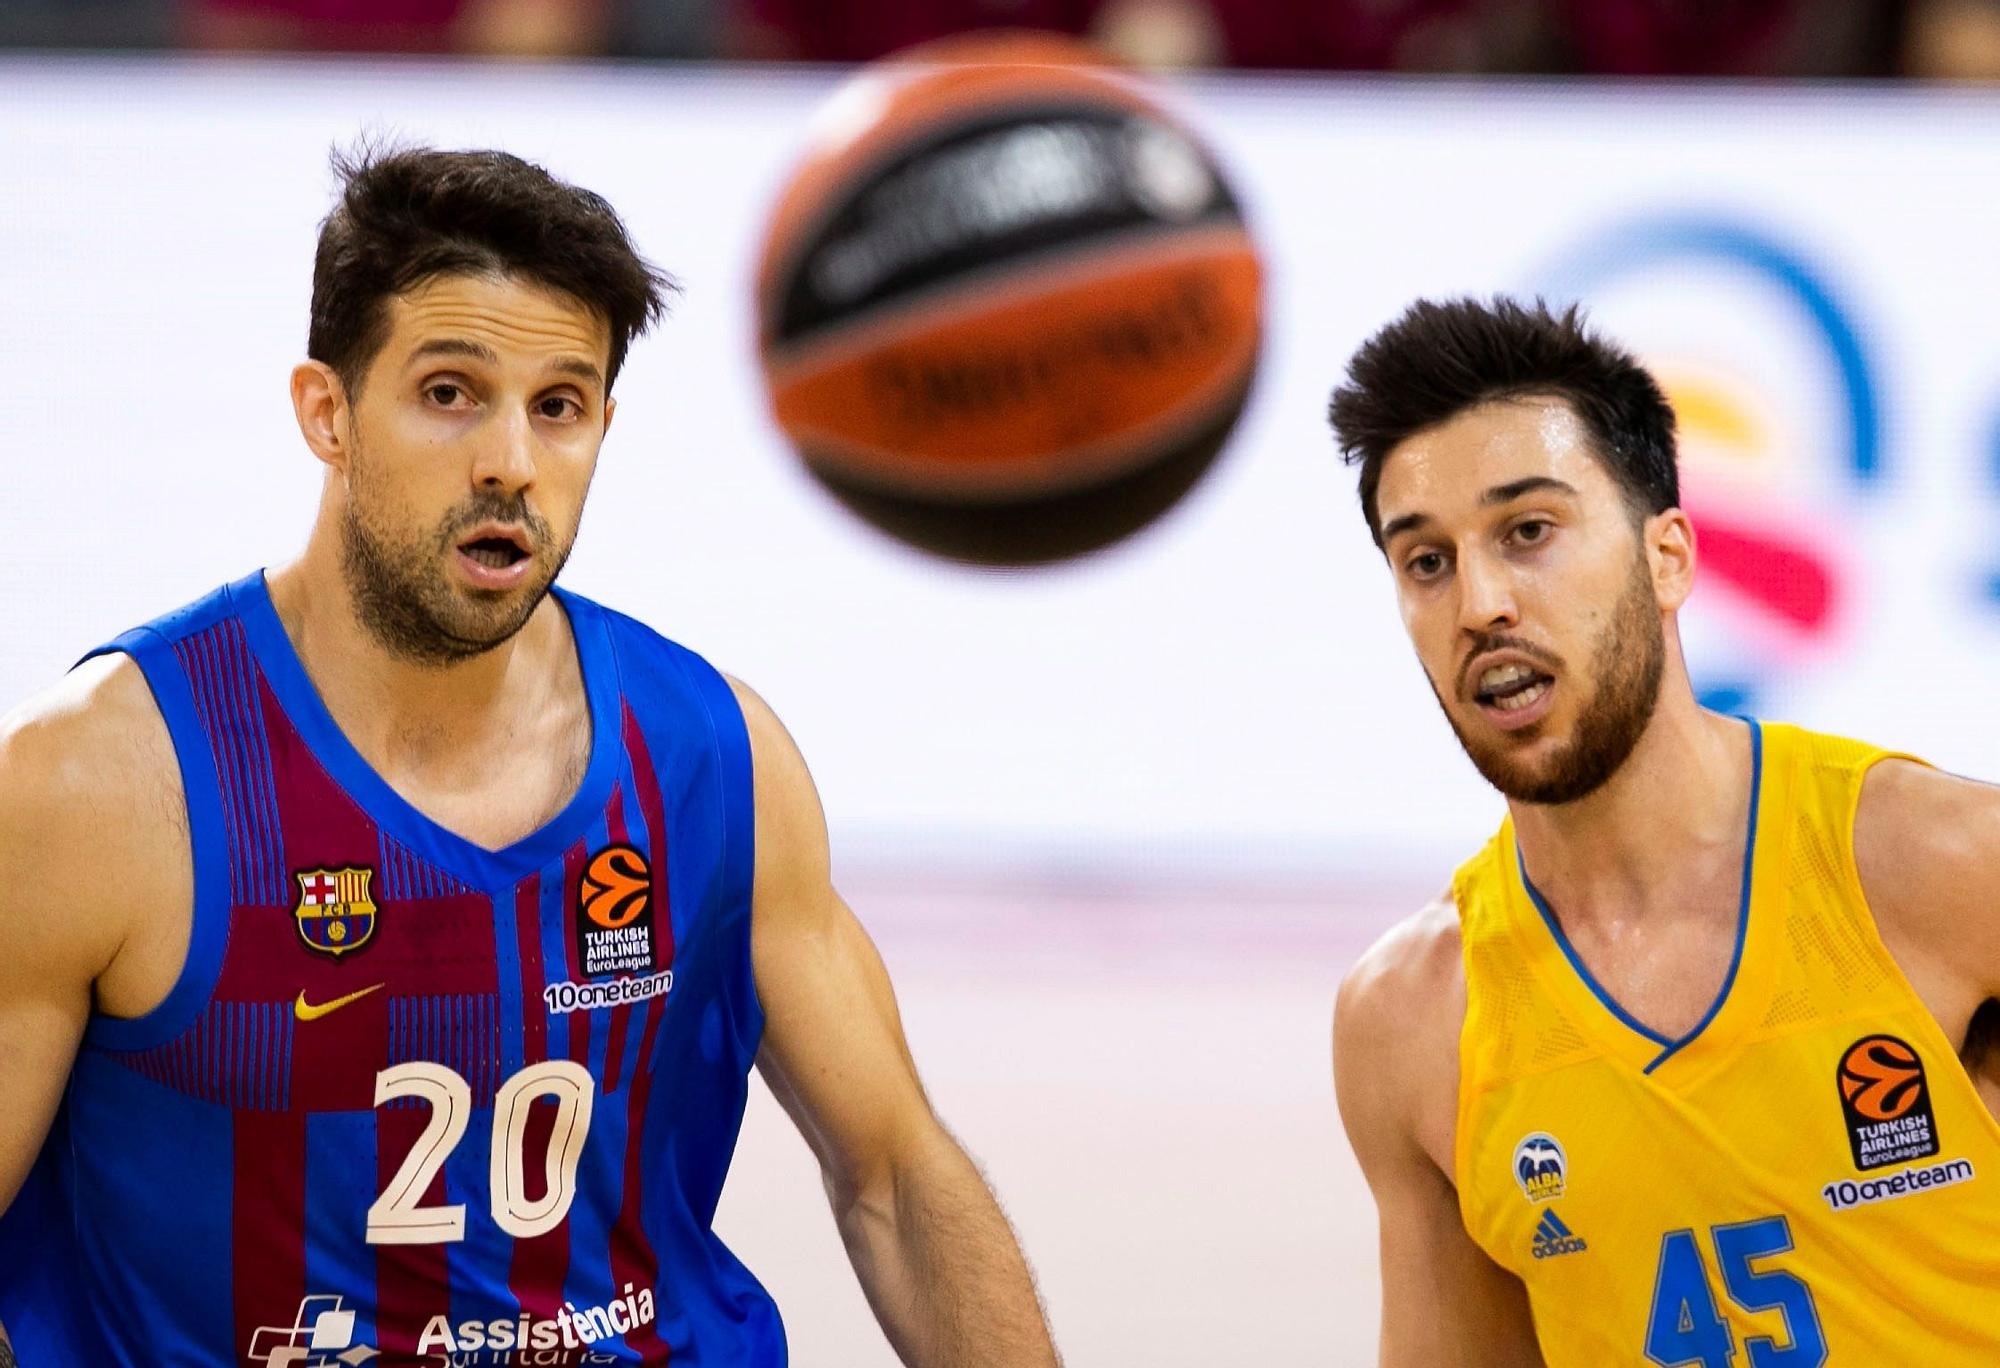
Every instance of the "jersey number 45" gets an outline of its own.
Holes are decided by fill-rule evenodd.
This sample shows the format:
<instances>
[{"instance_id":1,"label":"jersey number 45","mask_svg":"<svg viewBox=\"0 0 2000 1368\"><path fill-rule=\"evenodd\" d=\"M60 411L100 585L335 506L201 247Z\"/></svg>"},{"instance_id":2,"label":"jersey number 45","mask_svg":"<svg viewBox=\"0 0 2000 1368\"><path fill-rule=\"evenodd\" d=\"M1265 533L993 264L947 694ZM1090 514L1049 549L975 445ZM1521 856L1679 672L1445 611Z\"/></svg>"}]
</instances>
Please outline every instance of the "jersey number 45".
<instances>
[{"instance_id":1,"label":"jersey number 45","mask_svg":"<svg viewBox=\"0 0 2000 1368\"><path fill-rule=\"evenodd\" d=\"M1745 1343L1751 1368L1820 1368L1828 1358L1825 1338L1809 1286L1796 1276L1778 1269L1757 1270L1753 1262L1790 1251L1794 1246L1785 1217L1773 1216L1758 1220L1715 1226L1709 1231L1726 1296L1745 1312L1780 1311L1784 1320L1787 1344L1768 1336L1749 1336ZM1700 1368L1730 1368L1736 1349L1729 1325L1722 1319L1694 1231L1684 1228L1664 1235L1644 1348L1649 1361L1669 1368L1698 1364Z\"/></svg>"}]
</instances>

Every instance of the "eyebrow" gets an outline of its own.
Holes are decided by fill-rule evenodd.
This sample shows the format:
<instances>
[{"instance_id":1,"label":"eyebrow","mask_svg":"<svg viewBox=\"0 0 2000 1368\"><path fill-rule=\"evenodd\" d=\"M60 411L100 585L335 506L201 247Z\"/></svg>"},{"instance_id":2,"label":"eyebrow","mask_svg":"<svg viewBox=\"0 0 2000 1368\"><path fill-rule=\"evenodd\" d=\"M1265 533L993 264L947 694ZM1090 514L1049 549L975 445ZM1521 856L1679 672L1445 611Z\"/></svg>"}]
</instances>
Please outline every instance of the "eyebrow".
<instances>
[{"instance_id":1,"label":"eyebrow","mask_svg":"<svg viewBox=\"0 0 2000 1368\"><path fill-rule=\"evenodd\" d=\"M498 364L499 358L492 348L473 340L457 338L437 338L425 341L413 350L409 358L412 362L425 357L444 356L466 357L490 364ZM596 365L576 357L559 357L553 363L555 371L604 387L602 373Z\"/></svg>"},{"instance_id":2,"label":"eyebrow","mask_svg":"<svg viewBox=\"0 0 2000 1368\"><path fill-rule=\"evenodd\" d=\"M1551 492L1575 497L1579 494L1575 487L1562 480L1547 476L1530 476L1486 489L1478 500L1482 508L1503 505L1530 493ZM1427 513L1417 512L1396 517L1381 528L1381 541L1385 545L1399 534L1433 523L1434 519Z\"/></svg>"},{"instance_id":3,"label":"eyebrow","mask_svg":"<svg viewBox=\"0 0 2000 1368\"><path fill-rule=\"evenodd\" d=\"M1481 496L1480 505L1488 507L1508 503L1528 493L1548 491L1577 497L1578 492L1575 487L1557 478L1546 476L1531 476L1487 489Z\"/></svg>"}]
</instances>

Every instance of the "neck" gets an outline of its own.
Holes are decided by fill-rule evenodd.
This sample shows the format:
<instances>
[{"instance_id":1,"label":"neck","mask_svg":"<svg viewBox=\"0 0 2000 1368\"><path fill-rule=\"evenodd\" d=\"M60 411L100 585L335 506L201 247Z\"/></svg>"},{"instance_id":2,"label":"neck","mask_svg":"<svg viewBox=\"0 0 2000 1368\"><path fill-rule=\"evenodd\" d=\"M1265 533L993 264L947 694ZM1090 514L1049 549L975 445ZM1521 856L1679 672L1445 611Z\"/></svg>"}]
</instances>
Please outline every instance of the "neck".
<instances>
[{"instance_id":1,"label":"neck","mask_svg":"<svg viewBox=\"0 0 2000 1368\"><path fill-rule=\"evenodd\" d=\"M382 769L438 760L486 746L533 716L548 695L550 679L568 672L548 668L553 656L568 649L569 634L565 617L551 599L543 602L516 636L477 656L444 664L415 662L390 650L364 625L339 563L338 550L317 536L299 559L266 575L273 604L316 690L357 750Z\"/></svg>"},{"instance_id":2,"label":"neck","mask_svg":"<svg viewBox=\"0 0 2000 1368\"><path fill-rule=\"evenodd\" d=\"M1605 785L1584 799L1558 806L1509 802L1521 854L1531 880L1567 920L1668 903L1732 868L1741 860L1751 795L1750 739L1744 722L1700 709L1684 682L1672 681L1663 688L1659 705L1630 756Z\"/></svg>"}]
</instances>

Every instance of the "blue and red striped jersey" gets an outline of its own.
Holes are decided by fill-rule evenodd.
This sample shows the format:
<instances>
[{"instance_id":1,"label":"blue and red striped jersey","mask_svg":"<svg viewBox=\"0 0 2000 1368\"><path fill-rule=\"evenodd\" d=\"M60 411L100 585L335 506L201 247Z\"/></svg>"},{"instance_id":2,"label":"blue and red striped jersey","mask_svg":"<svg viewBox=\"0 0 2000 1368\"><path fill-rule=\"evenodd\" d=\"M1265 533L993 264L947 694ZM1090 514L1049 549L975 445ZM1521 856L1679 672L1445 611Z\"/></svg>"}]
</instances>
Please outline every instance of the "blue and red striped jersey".
<instances>
[{"instance_id":1,"label":"blue and red striped jersey","mask_svg":"<svg viewBox=\"0 0 2000 1368\"><path fill-rule=\"evenodd\" d=\"M363 762L322 704L256 573L109 643L144 670L179 760L194 857L194 911L186 964L163 1004L143 1018L91 1020L56 1125L25 1190L0 1223L0 1314L25 1365L349 1368L374 1363L782 1365L787 1354L776 1306L711 1229L763 1024L749 956L753 811L748 733L728 683L695 654L588 600L556 590L577 644L593 730L586 772L571 802L540 830L501 850L484 849L426 818Z\"/></svg>"}]
</instances>

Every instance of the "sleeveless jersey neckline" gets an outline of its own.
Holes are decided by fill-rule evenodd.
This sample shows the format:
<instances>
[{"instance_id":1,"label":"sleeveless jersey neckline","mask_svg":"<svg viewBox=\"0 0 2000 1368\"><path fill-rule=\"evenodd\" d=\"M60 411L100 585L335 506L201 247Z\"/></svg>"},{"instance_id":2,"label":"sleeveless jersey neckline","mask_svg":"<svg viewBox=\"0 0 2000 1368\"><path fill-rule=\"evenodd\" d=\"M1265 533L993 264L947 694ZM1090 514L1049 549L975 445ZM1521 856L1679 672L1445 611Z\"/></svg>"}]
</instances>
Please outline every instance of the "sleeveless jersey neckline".
<instances>
[{"instance_id":1,"label":"sleeveless jersey neckline","mask_svg":"<svg viewBox=\"0 0 2000 1368\"><path fill-rule=\"evenodd\" d=\"M1650 1076L1674 1059L1688 1060L1687 1073L1695 1072L1693 1060L1718 1055L1743 1022L1753 1020L1771 969L1761 945L1764 917L1753 922L1752 909L1762 888L1769 906L1775 906L1784 866L1782 822L1771 814L1784 812L1789 766L1767 764L1764 726L1755 719L1743 718L1750 730L1752 771L1735 937L1730 963L1718 993L1694 1026L1675 1039L1640 1022L1598 981L1572 945L1553 909L1530 879L1509 817L1505 843L1513 849L1513 859L1504 862L1508 895L1518 912L1510 918L1534 967L1564 999L1575 1004L1575 1017L1609 1052Z\"/></svg>"},{"instance_id":2,"label":"sleeveless jersey neckline","mask_svg":"<svg viewBox=\"0 0 2000 1368\"><path fill-rule=\"evenodd\" d=\"M557 857L597 820L616 782L620 766L619 689L608 625L593 604L552 585L551 592L569 622L585 691L591 731L590 752L582 782L560 811L542 826L502 848L487 848L441 824L401 796L358 752L325 705L279 617L260 568L224 590L243 623L250 646L276 698L328 775L362 805L380 826L417 853L476 887L491 888L513 883Z\"/></svg>"}]
</instances>

